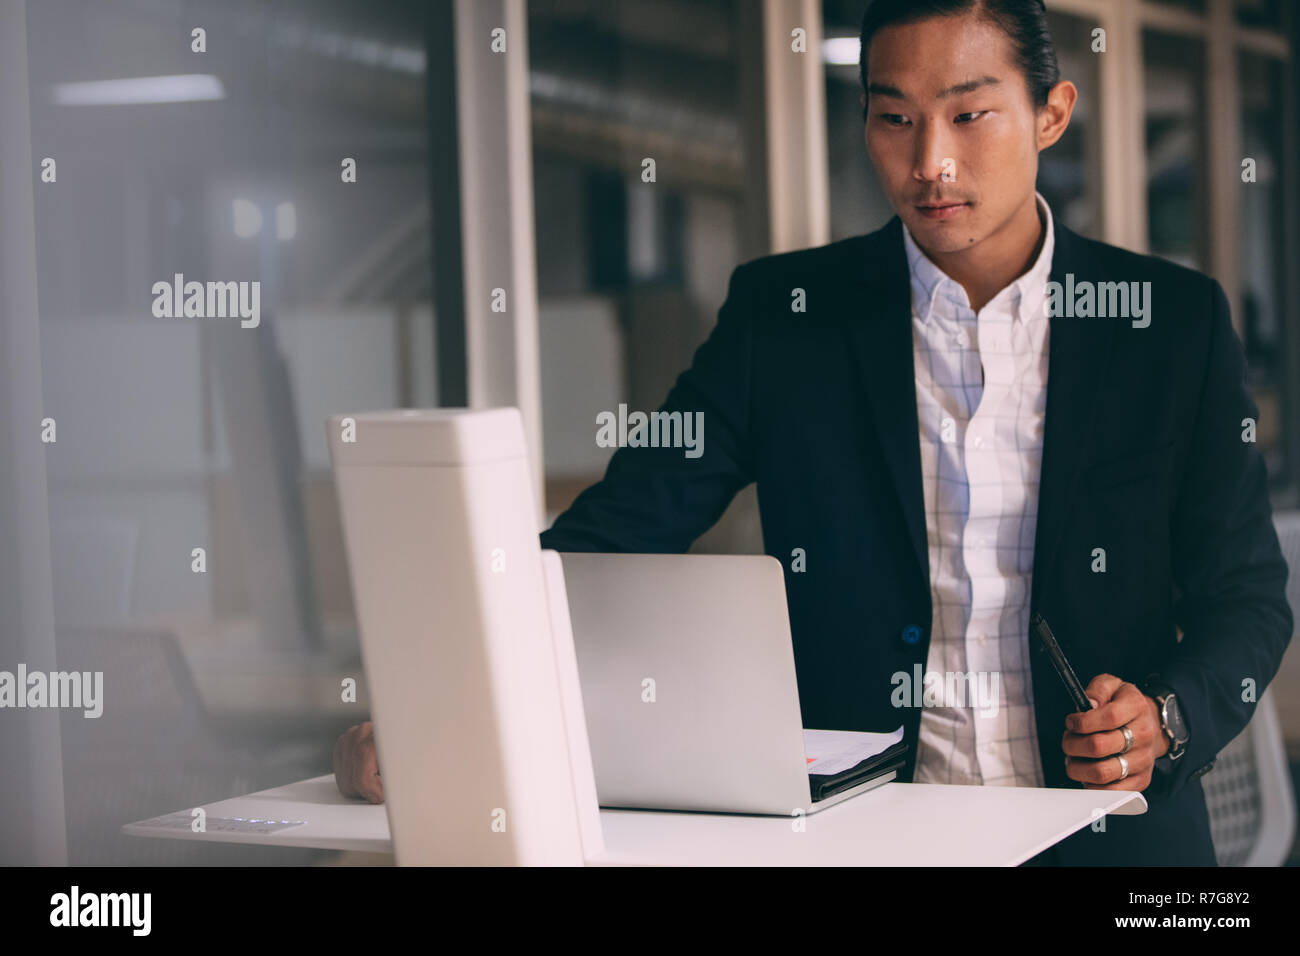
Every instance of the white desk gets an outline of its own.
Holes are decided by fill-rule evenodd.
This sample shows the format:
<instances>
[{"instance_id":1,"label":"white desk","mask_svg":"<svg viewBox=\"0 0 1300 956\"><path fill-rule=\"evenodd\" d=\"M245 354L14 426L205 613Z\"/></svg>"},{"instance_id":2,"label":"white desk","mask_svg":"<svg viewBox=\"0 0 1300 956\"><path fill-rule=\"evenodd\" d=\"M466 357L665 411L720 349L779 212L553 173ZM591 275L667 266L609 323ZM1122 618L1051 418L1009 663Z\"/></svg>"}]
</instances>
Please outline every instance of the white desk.
<instances>
[{"instance_id":1,"label":"white desk","mask_svg":"<svg viewBox=\"0 0 1300 956\"><path fill-rule=\"evenodd\" d=\"M804 832L794 832L792 819L737 815L601 810L606 852L586 862L595 865L730 865L1015 866L1093 822L1095 811L1125 815L1145 813L1147 801L1137 792L954 786L890 783L804 818ZM122 830L130 835L392 854L386 809L340 796L331 775L322 776L204 806L208 819L234 817L303 820L304 824L270 834L160 830L129 823Z\"/></svg>"}]
</instances>

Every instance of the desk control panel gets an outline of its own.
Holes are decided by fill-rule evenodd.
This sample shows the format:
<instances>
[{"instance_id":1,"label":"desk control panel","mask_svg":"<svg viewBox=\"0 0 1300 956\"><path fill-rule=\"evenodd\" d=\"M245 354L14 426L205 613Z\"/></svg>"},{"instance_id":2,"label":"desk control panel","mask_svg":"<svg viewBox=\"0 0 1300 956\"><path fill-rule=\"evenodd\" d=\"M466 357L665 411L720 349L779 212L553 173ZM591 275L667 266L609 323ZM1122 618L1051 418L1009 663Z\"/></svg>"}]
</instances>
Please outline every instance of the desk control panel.
<instances>
[{"instance_id":1,"label":"desk control panel","mask_svg":"<svg viewBox=\"0 0 1300 956\"><path fill-rule=\"evenodd\" d=\"M216 832L262 834L269 834L305 824L304 820L289 820L253 818L207 816L204 821L202 830L194 832ZM131 824L135 828L141 828L175 830L193 830L196 818L188 811L179 811Z\"/></svg>"}]
</instances>

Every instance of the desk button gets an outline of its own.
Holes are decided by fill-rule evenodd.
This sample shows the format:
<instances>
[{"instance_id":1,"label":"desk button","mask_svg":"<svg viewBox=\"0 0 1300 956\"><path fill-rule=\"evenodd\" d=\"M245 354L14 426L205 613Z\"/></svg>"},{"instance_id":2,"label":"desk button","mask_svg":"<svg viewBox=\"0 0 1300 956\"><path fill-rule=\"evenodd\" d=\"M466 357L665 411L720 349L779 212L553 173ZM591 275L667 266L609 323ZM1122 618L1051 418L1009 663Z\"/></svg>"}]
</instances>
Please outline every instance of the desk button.
<instances>
[{"instance_id":1,"label":"desk button","mask_svg":"<svg viewBox=\"0 0 1300 956\"><path fill-rule=\"evenodd\" d=\"M911 645L915 645L919 643L921 639L921 628L916 625L909 625L904 627L901 633L901 638L904 643Z\"/></svg>"}]
</instances>

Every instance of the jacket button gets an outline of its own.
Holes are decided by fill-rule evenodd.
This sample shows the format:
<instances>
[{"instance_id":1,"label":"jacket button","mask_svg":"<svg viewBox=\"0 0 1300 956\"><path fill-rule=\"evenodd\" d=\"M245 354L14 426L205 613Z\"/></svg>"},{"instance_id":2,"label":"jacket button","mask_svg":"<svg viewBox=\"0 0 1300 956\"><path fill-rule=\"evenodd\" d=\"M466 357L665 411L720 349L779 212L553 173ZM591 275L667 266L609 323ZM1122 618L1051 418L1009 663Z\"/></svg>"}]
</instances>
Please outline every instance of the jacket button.
<instances>
[{"instance_id":1,"label":"jacket button","mask_svg":"<svg viewBox=\"0 0 1300 956\"><path fill-rule=\"evenodd\" d=\"M904 643L911 645L919 644L921 637L921 628L916 625L909 625L904 627L901 633L901 637Z\"/></svg>"}]
</instances>

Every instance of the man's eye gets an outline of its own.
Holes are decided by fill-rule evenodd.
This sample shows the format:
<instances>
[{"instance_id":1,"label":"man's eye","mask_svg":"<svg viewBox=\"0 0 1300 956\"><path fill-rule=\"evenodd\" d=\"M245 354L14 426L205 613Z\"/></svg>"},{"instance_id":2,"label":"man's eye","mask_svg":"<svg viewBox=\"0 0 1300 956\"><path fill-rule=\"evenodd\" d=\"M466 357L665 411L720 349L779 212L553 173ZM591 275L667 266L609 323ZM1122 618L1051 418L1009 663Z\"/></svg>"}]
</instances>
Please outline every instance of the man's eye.
<instances>
[{"instance_id":1,"label":"man's eye","mask_svg":"<svg viewBox=\"0 0 1300 956\"><path fill-rule=\"evenodd\" d=\"M955 119L956 122L970 122L986 113L988 111L976 111L960 114Z\"/></svg>"},{"instance_id":2,"label":"man's eye","mask_svg":"<svg viewBox=\"0 0 1300 956\"><path fill-rule=\"evenodd\" d=\"M905 117L899 114L879 114L882 120L889 125L898 126L904 125L907 121Z\"/></svg>"}]
</instances>

